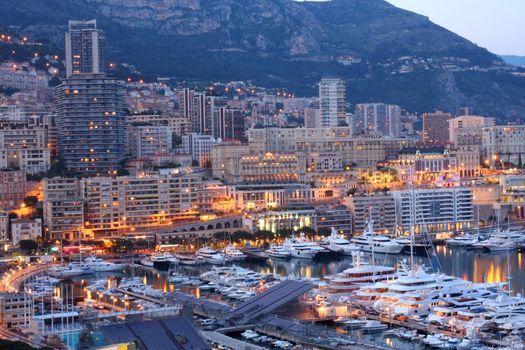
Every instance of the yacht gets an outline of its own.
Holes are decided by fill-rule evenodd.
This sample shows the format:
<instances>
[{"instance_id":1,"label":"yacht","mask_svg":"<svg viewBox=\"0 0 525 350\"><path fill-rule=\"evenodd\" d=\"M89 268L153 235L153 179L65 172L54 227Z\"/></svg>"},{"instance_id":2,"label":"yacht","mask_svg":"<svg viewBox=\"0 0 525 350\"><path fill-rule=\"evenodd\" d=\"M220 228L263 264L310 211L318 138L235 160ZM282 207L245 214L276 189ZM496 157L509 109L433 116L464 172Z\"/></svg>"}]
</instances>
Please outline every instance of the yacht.
<instances>
[{"instance_id":1,"label":"yacht","mask_svg":"<svg viewBox=\"0 0 525 350\"><path fill-rule=\"evenodd\" d=\"M153 267L160 270L165 270L169 269L171 265L176 264L178 264L178 260L175 257L168 253L161 253L163 254L153 255L149 258L153 264Z\"/></svg>"},{"instance_id":2,"label":"yacht","mask_svg":"<svg viewBox=\"0 0 525 350\"><path fill-rule=\"evenodd\" d=\"M273 245L273 243L270 247L266 252L267 255L272 258L285 259L286 259L290 258L291 254L291 252L283 247L284 246Z\"/></svg>"},{"instance_id":3,"label":"yacht","mask_svg":"<svg viewBox=\"0 0 525 350\"><path fill-rule=\"evenodd\" d=\"M450 321L457 317L459 311L464 310L461 308L450 307L440 306L436 306L428 316L427 315L426 321L429 323L434 323L440 325L444 325L449 324Z\"/></svg>"},{"instance_id":4,"label":"yacht","mask_svg":"<svg viewBox=\"0 0 525 350\"><path fill-rule=\"evenodd\" d=\"M351 243L340 235L338 235L336 231L333 227L331 230L331 235L327 237L325 241L327 245L326 247L330 250L342 253L344 255L352 255L353 252L361 250L357 245ZM329 247L333 247L331 250Z\"/></svg>"},{"instance_id":5,"label":"yacht","mask_svg":"<svg viewBox=\"0 0 525 350\"><path fill-rule=\"evenodd\" d=\"M204 259L207 263L221 265L225 264L231 261L232 261L232 259L226 255L212 249L206 246L198 250L197 255Z\"/></svg>"},{"instance_id":6,"label":"yacht","mask_svg":"<svg viewBox=\"0 0 525 350\"><path fill-rule=\"evenodd\" d=\"M245 260L247 256L245 254L235 247L233 245L229 244L225 249L224 251L225 255L229 257L233 261L241 261Z\"/></svg>"},{"instance_id":7,"label":"yacht","mask_svg":"<svg viewBox=\"0 0 525 350\"><path fill-rule=\"evenodd\" d=\"M381 298L382 294L388 291L388 282L383 281L381 282L376 282L376 283L363 286L354 292L354 297L353 302L359 306L367 309L371 308L376 301Z\"/></svg>"},{"instance_id":8,"label":"yacht","mask_svg":"<svg viewBox=\"0 0 525 350\"><path fill-rule=\"evenodd\" d=\"M378 321L374 320L369 320L361 327L362 331L366 333L370 333L381 332L389 328L388 327L388 326Z\"/></svg>"},{"instance_id":9,"label":"yacht","mask_svg":"<svg viewBox=\"0 0 525 350\"><path fill-rule=\"evenodd\" d=\"M459 235L445 241L446 245L453 246L459 246L463 247L471 245L477 242L478 242L478 238L479 237L468 234L462 234L464 235Z\"/></svg>"},{"instance_id":10,"label":"yacht","mask_svg":"<svg viewBox=\"0 0 525 350\"><path fill-rule=\"evenodd\" d=\"M347 269L337 274L333 277L329 279L328 291L332 293L348 293L356 290L363 286L386 280L395 278L396 274L395 268L386 266L375 265L371 265L363 261L363 253L359 252L354 252L352 256L353 260L353 267Z\"/></svg>"},{"instance_id":11,"label":"yacht","mask_svg":"<svg viewBox=\"0 0 525 350\"><path fill-rule=\"evenodd\" d=\"M372 252L384 254L398 254L404 249L404 245L397 243L390 238L384 235L378 235L374 234L373 227L373 222L369 220L367 229L361 236L356 236L350 241L357 246L362 250L368 252Z\"/></svg>"},{"instance_id":12,"label":"yacht","mask_svg":"<svg viewBox=\"0 0 525 350\"><path fill-rule=\"evenodd\" d=\"M499 236L494 236L481 243L482 246L487 249L491 252L505 252L510 251L517 250L518 247L516 243L510 239L506 238L503 238Z\"/></svg>"},{"instance_id":13,"label":"yacht","mask_svg":"<svg viewBox=\"0 0 525 350\"><path fill-rule=\"evenodd\" d=\"M291 237L293 238L287 238L281 247L288 252L292 258L312 259L320 252L314 245L324 250L324 249L312 242L309 242Z\"/></svg>"},{"instance_id":14,"label":"yacht","mask_svg":"<svg viewBox=\"0 0 525 350\"><path fill-rule=\"evenodd\" d=\"M299 241L294 238L286 239L282 246L282 248L288 252L292 258L312 259L319 253L315 250L313 250L311 246L303 242Z\"/></svg>"},{"instance_id":15,"label":"yacht","mask_svg":"<svg viewBox=\"0 0 525 350\"><path fill-rule=\"evenodd\" d=\"M251 260L260 261L264 261L268 258L267 254L257 247L253 246L248 243L241 250L247 257L247 259Z\"/></svg>"},{"instance_id":16,"label":"yacht","mask_svg":"<svg viewBox=\"0 0 525 350\"><path fill-rule=\"evenodd\" d=\"M52 268L49 273L50 276L56 277L67 278L76 276L87 275L94 273L91 269L85 266L80 263L71 263L70 265Z\"/></svg>"},{"instance_id":17,"label":"yacht","mask_svg":"<svg viewBox=\"0 0 525 350\"><path fill-rule=\"evenodd\" d=\"M92 270L92 272L101 272L120 271L126 268L127 264L120 263L116 263L108 262L102 259L92 256L90 256L84 260L84 266L85 266Z\"/></svg>"},{"instance_id":18,"label":"yacht","mask_svg":"<svg viewBox=\"0 0 525 350\"><path fill-rule=\"evenodd\" d=\"M193 266L202 265L206 263L205 259L200 256L192 254L187 254L177 253L173 255L178 261L180 265L186 265Z\"/></svg>"},{"instance_id":19,"label":"yacht","mask_svg":"<svg viewBox=\"0 0 525 350\"><path fill-rule=\"evenodd\" d=\"M140 264L147 267L153 267L153 263L149 257L146 257L140 260Z\"/></svg>"},{"instance_id":20,"label":"yacht","mask_svg":"<svg viewBox=\"0 0 525 350\"><path fill-rule=\"evenodd\" d=\"M406 264L402 263L402 269L409 272L405 274L402 274L394 281L388 285L388 291L384 293L373 305L373 309L379 313L387 314L392 312L391 306L401 300L407 295L414 297L411 293L439 291L445 291L456 290L460 291L468 287L472 286L472 282L467 281L440 273L427 273L424 268L420 266L415 270L408 270Z\"/></svg>"}]
</instances>

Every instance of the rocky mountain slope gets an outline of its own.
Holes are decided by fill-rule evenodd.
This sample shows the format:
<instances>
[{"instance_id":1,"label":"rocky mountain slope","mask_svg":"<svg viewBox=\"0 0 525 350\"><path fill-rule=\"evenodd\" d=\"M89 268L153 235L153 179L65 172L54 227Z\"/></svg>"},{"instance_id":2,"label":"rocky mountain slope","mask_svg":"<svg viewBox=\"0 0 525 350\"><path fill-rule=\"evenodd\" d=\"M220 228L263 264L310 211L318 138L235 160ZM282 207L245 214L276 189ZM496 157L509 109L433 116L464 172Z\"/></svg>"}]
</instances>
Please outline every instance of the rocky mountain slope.
<instances>
[{"instance_id":1,"label":"rocky mountain slope","mask_svg":"<svg viewBox=\"0 0 525 350\"><path fill-rule=\"evenodd\" d=\"M382 0L334 0L327 2L297 2L288 0L4 0L0 20L0 26L16 26L33 37L46 37L60 45L69 19L96 19L108 35L108 54L113 59L132 63L146 73L177 77L182 80L249 80L268 87L286 87L299 94L315 94L315 83L323 76L338 76L348 80L350 102L382 101L400 104L409 111L420 112L438 108L453 111L461 105L473 105L477 112L502 117L525 115L525 79L514 76L503 70L503 62L495 55L432 23L425 17L396 8Z\"/></svg>"}]
</instances>

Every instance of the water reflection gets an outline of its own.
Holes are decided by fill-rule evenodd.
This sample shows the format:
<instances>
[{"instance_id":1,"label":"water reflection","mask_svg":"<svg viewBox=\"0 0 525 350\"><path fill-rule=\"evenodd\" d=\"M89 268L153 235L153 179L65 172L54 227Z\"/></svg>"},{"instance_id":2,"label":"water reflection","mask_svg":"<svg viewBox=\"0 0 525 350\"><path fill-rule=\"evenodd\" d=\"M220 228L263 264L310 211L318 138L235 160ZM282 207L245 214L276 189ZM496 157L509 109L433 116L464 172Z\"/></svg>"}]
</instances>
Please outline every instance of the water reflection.
<instances>
[{"instance_id":1,"label":"water reflection","mask_svg":"<svg viewBox=\"0 0 525 350\"><path fill-rule=\"evenodd\" d=\"M508 281L510 267L510 284L514 293L523 293L525 289L525 279L523 275L523 252L499 253L489 253L481 251L473 251L461 248L442 246L436 246L436 258L433 265L428 257L414 256L414 265L419 266L423 265L429 267L439 268L447 274L478 283L503 283ZM339 260L331 261L313 261L298 259L284 260L270 259L265 263L254 263L246 262L242 264L257 271L285 276L306 277L319 277L333 275L351 266L351 257L344 257ZM410 257L406 255L395 256L375 254L375 264L391 266L397 266L403 260L410 265Z\"/></svg>"}]
</instances>

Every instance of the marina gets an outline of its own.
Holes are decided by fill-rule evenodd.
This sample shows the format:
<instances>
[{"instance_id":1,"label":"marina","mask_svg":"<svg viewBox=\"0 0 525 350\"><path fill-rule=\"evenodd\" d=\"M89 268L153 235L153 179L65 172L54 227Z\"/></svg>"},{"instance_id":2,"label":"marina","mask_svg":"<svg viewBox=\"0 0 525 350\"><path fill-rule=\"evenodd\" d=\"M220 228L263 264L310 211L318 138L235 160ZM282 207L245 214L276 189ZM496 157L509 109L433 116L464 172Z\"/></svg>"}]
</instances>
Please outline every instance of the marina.
<instances>
[{"instance_id":1,"label":"marina","mask_svg":"<svg viewBox=\"0 0 525 350\"><path fill-rule=\"evenodd\" d=\"M228 325L229 314L243 303L287 281L302 281L314 288L288 305L280 305L274 312L256 317L267 320L277 317L290 320L322 330L342 346L383 346L387 348L408 342L415 349L431 346L441 348L458 348L465 335L465 325L474 318L483 316L499 329L502 335L495 338L487 328L478 332L477 343L493 346L509 346L512 342L511 335L525 327L521 320L521 307L525 305L525 298L504 294L506 290L518 291L524 288L524 281L520 278L523 268L521 251L484 252L453 244L443 244L435 247L435 254L444 273L431 272L431 259L413 255L413 264L407 254L385 254L354 251L350 256L342 253L327 259L281 257L229 259L217 265L218 259L227 255L208 247L204 252L213 257L213 261L202 258L202 264L183 264L176 258L180 253L171 254L170 267L106 262L102 259L92 257L60 267L56 266L49 269L56 278L40 272L44 269L37 269L31 278L20 285L36 299L56 298L58 285L61 293L70 286L69 299L73 295L82 296L85 301L79 305L56 303L55 310L70 309L80 314L91 315L87 319L96 320L111 319L139 314L146 317L160 307L177 314L179 308L186 305L199 317L198 327L209 330ZM265 340L272 339L271 322L264 322L251 329L258 336L246 338L239 333L227 334L242 341L263 345ZM277 348L292 348L301 338L296 335L280 333L281 339L271 340ZM80 269L90 266L93 271L70 276L58 272L71 270L76 266ZM79 335L85 327L71 328L78 320L71 313L67 334L75 330ZM453 318L456 322L454 328L445 327ZM516 308L509 314L504 314L505 307ZM139 262L156 259L138 258ZM304 338L303 345L313 341ZM96 317L92 310L101 310ZM167 253L153 255L167 257ZM66 286L60 281L66 277ZM62 323L55 318L56 325Z\"/></svg>"}]
</instances>

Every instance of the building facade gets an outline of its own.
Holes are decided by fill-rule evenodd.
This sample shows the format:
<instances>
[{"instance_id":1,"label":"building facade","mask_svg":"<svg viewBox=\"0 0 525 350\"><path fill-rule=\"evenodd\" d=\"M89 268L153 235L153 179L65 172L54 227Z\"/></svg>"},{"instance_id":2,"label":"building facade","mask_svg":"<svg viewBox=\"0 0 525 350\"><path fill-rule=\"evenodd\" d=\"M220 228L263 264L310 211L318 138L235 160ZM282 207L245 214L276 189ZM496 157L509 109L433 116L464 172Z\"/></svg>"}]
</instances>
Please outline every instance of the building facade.
<instances>
[{"instance_id":1,"label":"building facade","mask_svg":"<svg viewBox=\"0 0 525 350\"><path fill-rule=\"evenodd\" d=\"M357 104L356 107L353 126L355 134L370 134L378 134L383 136L398 137L400 136L401 126L401 110L400 106L381 103L368 103L364 104Z\"/></svg>"},{"instance_id":2,"label":"building facade","mask_svg":"<svg viewBox=\"0 0 525 350\"><path fill-rule=\"evenodd\" d=\"M134 157L139 158L148 157L156 155L169 153L172 149L172 134L170 128L166 125L143 126L137 125L132 125L128 127L128 153Z\"/></svg>"},{"instance_id":3,"label":"building facade","mask_svg":"<svg viewBox=\"0 0 525 350\"><path fill-rule=\"evenodd\" d=\"M345 82L340 79L322 79L319 85L320 113L320 126L324 128L329 127L337 127L342 122L346 122L346 89Z\"/></svg>"},{"instance_id":4,"label":"building facade","mask_svg":"<svg viewBox=\"0 0 525 350\"><path fill-rule=\"evenodd\" d=\"M217 144L216 139L211 135L206 135L194 133L190 133L182 136L182 150L184 154L189 154L194 162L196 162L199 166L204 167L211 167L211 150L213 145Z\"/></svg>"},{"instance_id":5,"label":"building facade","mask_svg":"<svg viewBox=\"0 0 525 350\"><path fill-rule=\"evenodd\" d=\"M403 231L408 231L412 222L415 222L415 229L416 233L427 233L431 234L435 233L460 231L473 227L474 217L472 188L430 188L428 189L423 189L392 191L392 194L396 201L397 215L397 222Z\"/></svg>"},{"instance_id":6,"label":"building facade","mask_svg":"<svg viewBox=\"0 0 525 350\"><path fill-rule=\"evenodd\" d=\"M6 171L0 170L0 208L5 209L11 209L18 208L21 204L26 196L27 191L27 187L26 174L24 171Z\"/></svg>"},{"instance_id":7,"label":"building facade","mask_svg":"<svg viewBox=\"0 0 525 350\"><path fill-rule=\"evenodd\" d=\"M394 232L396 225L396 207L394 198L389 192L388 194L377 192L379 193L374 193L350 196L344 198L344 204L348 207L353 219L353 228L354 232L364 232L370 219L373 221L374 230L385 232Z\"/></svg>"},{"instance_id":8,"label":"building facade","mask_svg":"<svg viewBox=\"0 0 525 350\"><path fill-rule=\"evenodd\" d=\"M76 173L93 174L106 174L116 172L120 167L120 163L124 159L125 145L125 119L124 86L113 78L108 78L103 75L83 74L82 76L76 75L63 80L61 85L57 86L56 91L58 142L60 158L67 169Z\"/></svg>"},{"instance_id":9,"label":"building facade","mask_svg":"<svg viewBox=\"0 0 525 350\"><path fill-rule=\"evenodd\" d=\"M452 117L450 113L446 113L438 111L434 113L427 113L423 114L423 142L430 144L443 144L449 141L449 121Z\"/></svg>"},{"instance_id":10,"label":"building facade","mask_svg":"<svg viewBox=\"0 0 525 350\"><path fill-rule=\"evenodd\" d=\"M40 218L34 219L28 219L23 218L11 220L11 240L14 245L18 244L22 240L35 240L40 237L42 237L42 221Z\"/></svg>"},{"instance_id":11,"label":"building facade","mask_svg":"<svg viewBox=\"0 0 525 350\"><path fill-rule=\"evenodd\" d=\"M31 127L27 125L5 127L0 130L0 169L21 170L31 174L48 171L51 165L50 156L50 151L46 142L46 130L42 127L37 126Z\"/></svg>"},{"instance_id":12,"label":"building facade","mask_svg":"<svg viewBox=\"0 0 525 350\"><path fill-rule=\"evenodd\" d=\"M69 29L65 36L66 66L66 74L68 77L74 74L101 74L105 73L106 64L105 55L105 37L102 30L97 29L97 24L95 19L90 21L69 21L68 25Z\"/></svg>"},{"instance_id":13,"label":"building facade","mask_svg":"<svg viewBox=\"0 0 525 350\"><path fill-rule=\"evenodd\" d=\"M113 178L103 177L83 179L81 184L84 203L84 235L94 238L119 236L138 231L144 231L155 228L167 227L187 221L196 220L198 216L199 192L202 186L203 173L199 172L181 172L175 171L164 173L146 173L135 176L125 176Z\"/></svg>"},{"instance_id":14,"label":"building facade","mask_svg":"<svg viewBox=\"0 0 525 350\"><path fill-rule=\"evenodd\" d=\"M482 129L486 127L490 127L495 125L495 119L478 116L465 115L450 119L448 120L449 126L449 140L452 145L456 146L481 145L482 141Z\"/></svg>"},{"instance_id":15,"label":"building facade","mask_svg":"<svg viewBox=\"0 0 525 350\"><path fill-rule=\"evenodd\" d=\"M483 129L482 144L482 155L484 163L493 167L504 167L506 163L510 163L520 168L525 162L525 126L496 126Z\"/></svg>"},{"instance_id":16,"label":"building facade","mask_svg":"<svg viewBox=\"0 0 525 350\"><path fill-rule=\"evenodd\" d=\"M66 178L56 177L54 178L48 178L43 180L43 205L44 231L46 238L55 239L66 239L72 241L77 241L84 224L83 217L83 203L80 191L80 181L76 178Z\"/></svg>"}]
</instances>

